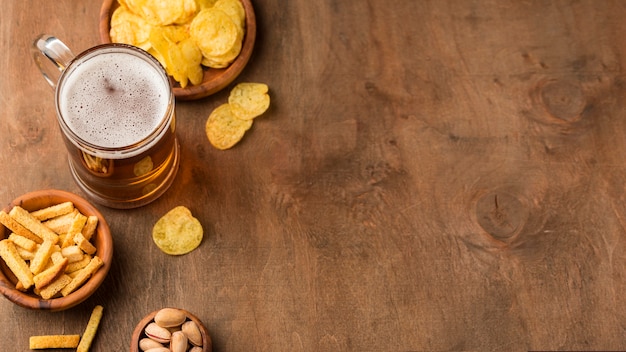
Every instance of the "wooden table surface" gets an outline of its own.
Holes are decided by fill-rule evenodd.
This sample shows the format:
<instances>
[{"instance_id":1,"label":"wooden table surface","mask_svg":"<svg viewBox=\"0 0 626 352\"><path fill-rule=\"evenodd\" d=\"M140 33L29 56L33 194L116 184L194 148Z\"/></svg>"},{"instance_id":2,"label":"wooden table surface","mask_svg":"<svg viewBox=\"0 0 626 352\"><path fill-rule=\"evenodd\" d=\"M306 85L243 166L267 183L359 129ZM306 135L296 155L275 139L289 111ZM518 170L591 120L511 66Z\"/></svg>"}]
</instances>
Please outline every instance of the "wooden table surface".
<instances>
[{"instance_id":1,"label":"wooden table surface","mask_svg":"<svg viewBox=\"0 0 626 352\"><path fill-rule=\"evenodd\" d=\"M56 313L27 310L0 298L0 351L27 351L30 335L81 333L95 304L104 306L104 317L92 351L127 351L134 326L148 312L167 306L182 307L196 314L208 326L216 351L420 351L626 350L626 74L626 0L541 1L459 0L372 0L358 1L254 0L258 27L257 43L249 64L234 83L247 81L268 83L273 104L236 147L222 152L210 146L203 129L209 112L227 99L228 89L196 102L178 102L177 111L182 163L174 186L158 201L133 211L100 207L114 233L114 263L106 280L94 296L73 309ZM30 43L40 33L55 34L77 53L98 43L99 2L94 0L5 1L0 15L0 100L2 108L0 123L0 201L4 204L29 191L54 187L82 194L71 178L54 113L53 93L30 58ZM203 224L205 236L200 248L179 258L165 255L152 243L151 230L158 218L177 205L186 205Z\"/></svg>"}]
</instances>

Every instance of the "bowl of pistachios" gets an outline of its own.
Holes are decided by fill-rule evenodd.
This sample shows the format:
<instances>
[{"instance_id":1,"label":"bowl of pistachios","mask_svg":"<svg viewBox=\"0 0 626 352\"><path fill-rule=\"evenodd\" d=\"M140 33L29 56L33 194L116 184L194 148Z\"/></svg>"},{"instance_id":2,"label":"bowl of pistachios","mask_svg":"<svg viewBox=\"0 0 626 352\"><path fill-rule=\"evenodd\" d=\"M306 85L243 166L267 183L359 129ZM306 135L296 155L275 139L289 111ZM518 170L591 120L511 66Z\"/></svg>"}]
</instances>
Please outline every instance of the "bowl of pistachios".
<instances>
[{"instance_id":1,"label":"bowl of pistachios","mask_svg":"<svg viewBox=\"0 0 626 352\"><path fill-rule=\"evenodd\" d=\"M161 351L192 352L212 352L212 341L208 332L201 320L191 313L183 309L170 307L166 307L152 312L144 317L136 326L132 334L130 352L152 351L156 352Z\"/></svg>"}]
</instances>

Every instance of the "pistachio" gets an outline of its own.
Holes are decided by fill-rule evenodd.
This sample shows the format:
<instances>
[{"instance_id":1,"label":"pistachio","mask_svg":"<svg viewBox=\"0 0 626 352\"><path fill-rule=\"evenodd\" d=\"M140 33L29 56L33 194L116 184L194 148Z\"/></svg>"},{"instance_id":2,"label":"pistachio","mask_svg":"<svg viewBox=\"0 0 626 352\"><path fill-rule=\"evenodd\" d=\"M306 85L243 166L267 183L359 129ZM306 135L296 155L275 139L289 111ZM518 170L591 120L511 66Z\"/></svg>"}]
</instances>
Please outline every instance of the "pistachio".
<instances>
[{"instance_id":1,"label":"pistachio","mask_svg":"<svg viewBox=\"0 0 626 352\"><path fill-rule=\"evenodd\" d=\"M170 350L173 352L185 352L187 349L188 344L188 340L184 333L181 331L177 331L172 334L170 346Z\"/></svg>"},{"instance_id":2,"label":"pistachio","mask_svg":"<svg viewBox=\"0 0 626 352\"><path fill-rule=\"evenodd\" d=\"M139 341L139 348L144 352L154 348L162 347L164 346L160 343L150 338L144 338Z\"/></svg>"},{"instance_id":3,"label":"pistachio","mask_svg":"<svg viewBox=\"0 0 626 352\"><path fill-rule=\"evenodd\" d=\"M154 321L153 323L148 324L144 330L145 335L153 340L161 343L165 343L169 342L171 338L171 334L169 330L158 325Z\"/></svg>"},{"instance_id":4,"label":"pistachio","mask_svg":"<svg viewBox=\"0 0 626 352\"><path fill-rule=\"evenodd\" d=\"M181 329L184 334L188 338L189 342L195 346L202 346L203 342L201 333L198 326L195 322L190 320L183 323Z\"/></svg>"},{"instance_id":5,"label":"pistachio","mask_svg":"<svg viewBox=\"0 0 626 352\"><path fill-rule=\"evenodd\" d=\"M189 351L190 352L203 352L203 351L202 347L196 346L192 347Z\"/></svg>"},{"instance_id":6,"label":"pistachio","mask_svg":"<svg viewBox=\"0 0 626 352\"><path fill-rule=\"evenodd\" d=\"M170 352L170 349L163 346L160 347L152 348L148 350L144 351L145 352Z\"/></svg>"},{"instance_id":7,"label":"pistachio","mask_svg":"<svg viewBox=\"0 0 626 352\"><path fill-rule=\"evenodd\" d=\"M171 327L180 326L187 318L185 312L179 309L173 308L163 308L156 313L154 319L155 323L162 327Z\"/></svg>"}]
</instances>

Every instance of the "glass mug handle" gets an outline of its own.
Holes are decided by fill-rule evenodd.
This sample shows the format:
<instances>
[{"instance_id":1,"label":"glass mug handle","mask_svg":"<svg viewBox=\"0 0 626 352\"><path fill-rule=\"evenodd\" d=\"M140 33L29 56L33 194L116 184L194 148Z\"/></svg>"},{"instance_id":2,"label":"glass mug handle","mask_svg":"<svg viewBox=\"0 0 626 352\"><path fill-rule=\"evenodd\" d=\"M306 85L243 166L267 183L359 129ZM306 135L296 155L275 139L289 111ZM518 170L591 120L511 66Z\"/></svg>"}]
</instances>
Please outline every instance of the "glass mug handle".
<instances>
[{"instance_id":1,"label":"glass mug handle","mask_svg":"<svg viewBox=\"0 0 626 352\"><path fill-rule=\"evenodd\" d=\"M51 87L55 88L62 73L69 64L75 57L75 56L67 46L59 39L50 35L44 34L35 39L31 50L35 61L44 77Z\"/></svg>"}]
</instances>

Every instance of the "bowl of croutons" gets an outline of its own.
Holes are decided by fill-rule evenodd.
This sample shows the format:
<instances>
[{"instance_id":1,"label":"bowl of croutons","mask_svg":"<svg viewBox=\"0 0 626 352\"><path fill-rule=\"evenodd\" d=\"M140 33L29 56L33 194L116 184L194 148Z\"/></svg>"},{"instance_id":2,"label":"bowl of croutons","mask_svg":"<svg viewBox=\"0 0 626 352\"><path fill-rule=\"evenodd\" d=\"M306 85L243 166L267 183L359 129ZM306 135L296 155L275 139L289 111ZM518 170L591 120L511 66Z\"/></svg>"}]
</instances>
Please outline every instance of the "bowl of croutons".
<instances>
[{"instance_id":1,"label":"bowl of croutons","mask_svg":"<svg viewBox=\"0 0 626 352\"><path fill-rule=\"evenodd\" d=\"M54 311L69 309L81 303L97 290L104 280L110 268L113 252L112 236L108 224L98 209L86 200L75 194L60 190L41 190L25 194L11 201L0 213L0 291L7 299L20 306L27 308Z\"/></svg>"},{"instance_id":2,"label":"bowl of croutons","mask_svg":"<svg viewBox=\"0 0 626 352\"><path fill-rule=\"evenodd\" d=\"M133 332L131 339L130 352L153 351L174 351L197 352L212 352L212 341L208 331L200 319L188 311L180 308L166 307L150 313L143 318L136 326Z\"/></svg>"}]
</instances>

